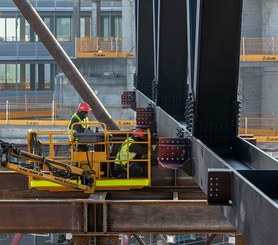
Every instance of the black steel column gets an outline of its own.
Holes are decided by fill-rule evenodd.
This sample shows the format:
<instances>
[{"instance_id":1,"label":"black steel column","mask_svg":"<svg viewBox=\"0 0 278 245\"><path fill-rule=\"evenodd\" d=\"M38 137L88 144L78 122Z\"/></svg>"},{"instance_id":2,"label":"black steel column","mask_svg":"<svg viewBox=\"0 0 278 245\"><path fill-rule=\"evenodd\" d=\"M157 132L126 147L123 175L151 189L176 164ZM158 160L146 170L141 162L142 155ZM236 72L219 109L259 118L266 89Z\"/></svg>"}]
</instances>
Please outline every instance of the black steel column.
<instances>
[{"instance_id":1,"label":"black steel column","mask_svg":"<svg viewBox=\"0 0 278 245\"><path fill-rule=\"evenodd\" d=\"M154 51L153 14L153 1L149 0L137 0L136 12L137 48L136 63L137 67L136 72L136 85L135 83L136 88L150 98L152 97L152 82L154 78Z\"/></svg>"},{"instance_id":2,"label":"black steel column","mask_svg":"<svg viewBox=\"0 0 278 245\"><path fill-rule=\"evenodd\" d=\"M187 72L187 22L186 1L176 0L159 0L159 15L158 50L158 73L157 96L157 104L172 116L177 119L184 119L186 94Z\"/></svg>"},{"instance_id":3,"label":"black steel column","mask_svg":"<svg viewBox=\"0 0 278 245\"><path fill-rule=\"evenodd\" d=\"M195 55L196 35L196 20L197 2L199 1L193 0L188 0L187 11L188 9L188 16L187 14L188 22L188 59L188 71L189 75L188 77L190 84L194 81L194 73Z\"/></svg>"},{"instance_id":4,"label":"black steel column","mask_svg":"<svg viewBox=\"0 0 278 245\"><path fill-rule=\"evenodd\" d=\"M194 135L196 137L215 150L226 151L231 148L237 135L238 119L237 91L238 87L238 75L240 47L241 26L242 0L228 0L224 1L214 0L209 1L200 1L199 11L198 40L198 62L195 68L197 74L195 82L195 87L196 107Z\"/></svg>"}]
</instances>

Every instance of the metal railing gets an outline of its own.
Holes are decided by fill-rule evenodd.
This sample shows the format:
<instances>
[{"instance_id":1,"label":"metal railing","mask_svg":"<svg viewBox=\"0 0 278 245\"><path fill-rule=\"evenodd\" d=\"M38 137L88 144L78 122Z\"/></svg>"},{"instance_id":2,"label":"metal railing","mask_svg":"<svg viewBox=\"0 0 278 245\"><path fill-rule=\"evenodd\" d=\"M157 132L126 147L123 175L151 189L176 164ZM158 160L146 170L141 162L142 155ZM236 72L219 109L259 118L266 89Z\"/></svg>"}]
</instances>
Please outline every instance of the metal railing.
<instances>
[{"instance_id":1,"label":"metal railing","mask_svg":"<svg viewBox=\"0 0 278 245\"><path fill-rule=\"evenodd\" d=\"M134 55L133 44L131 39L124 39L120 37L85 37L81 38L77 38L76 41L76 57L80 58L85 57L98 57L107 57L112 56L119 57L133 57Z\"/></svg>"},{"instance_id":2,"label":"metal railing","mask_svg":"<svg viewBox=\"0 0 278 245\"><path fill-rule=\"evenodd\" d=\"M67 125L70 116L76 112L76 103L71 104L67 103L57 103L55 100L55 96L43 95L35 96L37 95L25 95L23 96L12 96L2 97L0 101L0 124L13 125L30 125L34 124L39 125ZM239 128L240 132L245 134L252 133L257 129L257 132L278 131L278 113L274 112L267 112L263 113L253 112L244 112L240 119L240 124ZM130 120L120 120L115 122L117 122L119 126L134 126ZM105 105L106 108L115 108L115 105ZM91 114L89 120L95 120ZM117 109L121 110L121 106L119 104ZM270 136L272 134L268 132ZM121 123L125 125L120 125Z\"/></svg>"},{"instance_id":3,"label":"metal railing","mask_svg":"<svg viewBox=\"0 0 278 245\"><path fill-rule=\"evenodd\" d=\"M242 37L241 40L240 57L241 61L277 61L278 59L278 37L253 38Z\"/></svg>"},{"instance_id":4,"label":"metal railing","mask_svg":"<svg viewBox=\"0 0 278 245\"><path fill-rule=\"evenodd\" d=\"M240 119L239 133L243 134L266 135L277 135L278 131L278 113L272 112L258 113L254 112L250 112L248 113L244 113L244 114Z\"/></svg>"},{"instance_id":5,"label":"metal railing","mask_svg":"<svg viewBox=\"0 0 278 245\"><path fill-rule=\"evenodd\" d=\"M133 45L131 40L125 39L118 37L85 37L81 38L76 38L76 56L80 58L85 57L90 57L88 53L98 53L98 55L91 55L91 57L104 57L108 57L107 52L113 53L116 58L120 54L125 53L130 56L134 57L134 50L132 49ZM278 61L278 37L253 38L245 37L241 37L240 58L241 61Z\"/></svg>"},{"instance_id":6,"label":"metal railing","mask_svg":"<svg viewBox=\"0 0 278 245\"><path fill-rule=\"evenodd\" d=\"M70 103L57 103L55 100L55 96L43 95L38 95L10 96L4 97L6 96L1 97L0 102L0 125L21 125L56 126L67 126L71 115L76 112L76 103L68 104ZM134 125L134 120L121 120L121 117L114 121L120 128L133 127ZM119 110L120 113L122 109L120 103L119 105L111 104L105 104L105 108L113 110ZM89 120L92 121L97 121L92 114L89 114Z\"/></svg>"}]
</instances>

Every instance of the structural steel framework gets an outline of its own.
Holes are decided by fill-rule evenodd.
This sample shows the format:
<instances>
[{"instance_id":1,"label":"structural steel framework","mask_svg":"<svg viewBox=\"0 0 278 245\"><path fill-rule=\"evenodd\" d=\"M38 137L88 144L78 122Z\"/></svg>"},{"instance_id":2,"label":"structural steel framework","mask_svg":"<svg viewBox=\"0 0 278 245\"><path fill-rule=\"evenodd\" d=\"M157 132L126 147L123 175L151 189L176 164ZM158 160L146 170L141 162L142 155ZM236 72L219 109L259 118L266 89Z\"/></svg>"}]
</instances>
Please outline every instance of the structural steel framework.
<instances>
[{"instance_id":1,"label":"structural steel framework","mask_svg":"<svg viewBox=\"0 0 278 245\"><path fill-rule=\"evenodd\" d=\"M61 193L57 194L27 191L27 178L11 173L2 173L0 209L0 232L72 232L77 235L102 236L123 233L226 233L240 233L248 243L253 245L276 244L278 240L277 225L278 212L277 199L277 161L246 141L237 137L238 110L237 97L237 79L239 56L241 14L242 0L230 0L224 1L212 0L210 1L198 1L196 10L197 22L196 36L198 43L196 50L196 63L192 64L194 68L194 81L189 81L193 96L192 101L194 110L187 115L193 118L193 126L190 133L184 125L176 121L151 100L138 91L136 93L136 101L137 107L145 108L151 105L155 112L158 136L175 137L178 132L192 141L191 155L192 177L200 189L195 189L192 199L188 195L188 186L178 183L186 177L182 169L159 174L156 178L169 185L155 186L135 192L102 192L89 196L78 193ZM160 0L154 1L159 13L163 13L159 8L166 5L170 6L181 0ZM159 88L171 87L170 78L165 80L160 77L160 82L164 83L156 87L158 94L163 92ZM225 44L229 43L230 50L226 48ZM157 64L162 62L157 56ZM107 114L107 121L111 120ZM118 127L112 123L111 127ZM167 27L170 23L164 23Z\"/></svg>"}]
</instances>

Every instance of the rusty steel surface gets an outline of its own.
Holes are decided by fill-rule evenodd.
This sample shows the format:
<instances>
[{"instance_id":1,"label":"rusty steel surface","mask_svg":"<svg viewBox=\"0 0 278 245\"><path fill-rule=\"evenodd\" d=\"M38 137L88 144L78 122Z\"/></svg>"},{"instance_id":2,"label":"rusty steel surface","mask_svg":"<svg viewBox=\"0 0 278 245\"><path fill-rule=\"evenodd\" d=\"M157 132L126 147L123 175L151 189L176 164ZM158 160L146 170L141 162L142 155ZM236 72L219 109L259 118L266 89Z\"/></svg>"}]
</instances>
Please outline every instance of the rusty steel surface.
<instances>
[{"instance_id":1,"label":"rusty steel surface","mask_svg":"<svg viewBox=\"0 0 278 245\"><path fill-rule=\"evenodd\" d=\"M113 130L118 130L119 128L116 124L112 119L112 118L92 89L70 59L54 36L50 31L39 15L28 0L13 0L13 1L22 14L29 23L31 27L38 36L49 52L55 60L67 77L83 100L89 104L90 104L93 113L97 120L106 124L108 129Z\"/></svg>"},{"instance_id":2,"label":"rusty steel surface","mask_svg":"<svg viewBox=\"0 0 278 245\"><path fill-rule=\"evenodd\" d=\"M107 229L112 232L131 232L138 233L142 232L155 233L167 233L171 232L178 233L186 232L225 233L235 232L234 228L228 222L221 213L219 207L212 206L208 206L205 200L201 201L196 200L186 201L151 201L123 202L121 201L108 203L108 222Z\"/></svg>"},{"instance_id":3,"label":"rusty steel surface","mask_svg":"<svg viewBox=\"0 0 278 245\"><path fill-rule=\"evenodd\" d=\"M77 234L95 234L99 235L125 233L131 232L136 233L165 233L173 232L177 233L194 232L221 233L234 233L235 231L221 213L219 207L212 206L208 206L205 200L127 200L113 201L109 200L91 201L88 199L34 199L24 200L0 200L0 233L13 233L18 232L23 233L36 232L40 233L45 232L69 232Z\"/></svg>"},{"instance_id":4,"label":"rusty steel surface","mask_svg":"<svg viewBox=\"0 0 278 245\"><path fill-rule=\"evenodd\" d=\"M28 188L28 179L26 176L10 171L0 171L0 181L1 185L0 189L3 190L16 191L20 191L27 190Z\"/></svg>"},{"instance_id":5,"label":"rusty steel surface","mask_svg":"<svg viewBox=\"0 0 278 245\"><path fill-rule=\"evenodd\" d=\"M173 232L177 233L194 232L223 233L235 233L233 228L222 215L220 207L208 206L206 202L206 198L203 192L189 180L187 186L159 186L142 189L141 190L97 192L91 195L76 191L70 192L61 192L39 191L34 189L28 190L28 185L27 178L11 171L0 172L0 179L4 184L0 190L0 233L42 233L47 232L51 233L68 232L83 235L104 235L124 233L165 233ZM13 183L17 183L15 189L10 189ZM23 185L21 189L17 189L19 185Z\"/></svg>"},{"instance_id":6,"label":"rusty steel surface","mask_svg":"<svg viewBox=\"0 0 278 245\"><path fill-rule=\"evenodd\" d=\"M56 200L42 200L38 201L30 200L16 200L12 201L8 200L1 200L0 203L0 233L14 233L18 232L21 233L36 232L40 233L47 232L54 232L56 233L69 231L76 232L81 232L83 229L83 206L82 202L75 202Z\"/></svg>"}]
</instances>

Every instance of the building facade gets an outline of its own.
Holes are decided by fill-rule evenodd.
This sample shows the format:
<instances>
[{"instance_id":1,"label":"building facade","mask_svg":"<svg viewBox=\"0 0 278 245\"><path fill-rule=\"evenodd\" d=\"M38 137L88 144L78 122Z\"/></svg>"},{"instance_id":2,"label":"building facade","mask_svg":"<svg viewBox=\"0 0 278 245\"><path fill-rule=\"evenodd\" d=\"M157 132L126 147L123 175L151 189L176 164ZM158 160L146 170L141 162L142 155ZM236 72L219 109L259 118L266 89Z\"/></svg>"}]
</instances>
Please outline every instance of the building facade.
<instances>
[{"instance_id":1,"label":"building facade","mask_svg":"<svg viewBox=\"0 0 278 245\"><path fill-rule=\"evenodd\" d=\"M122 7L122 1L69 0L32 0L31 3L55 37L83 75L100 97L104 99L104 104L113 104L116 102L120 105L120 96L123 90L126 90L126 83L127 72L126 68L127 60L116 57L102 59L78 58L78 40L82 39L89 38L91 43L96 40L98 49L108 46L123 45L123 31L126 38L127 32L122 30L122 12L128 13L133 6L129 4L130 1ZM17 8L11 0L0 1L0 94L2 94L0 102L5 102L9 96L40 96L40 102L46 102L55 98L58 103L79 103L81 99L57 65L48 51ZM118 87L118 100L107 95L111 95L106 89L112 85ZM128 51L135 43L131 41L126 47ZM99 50L91 49L92 53L97 54L103 50ZM46 98L44 101L42 94Z\"/></svg>"}]
</instances>

